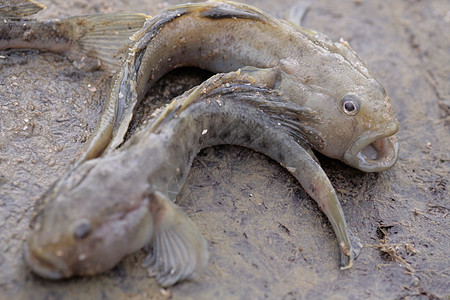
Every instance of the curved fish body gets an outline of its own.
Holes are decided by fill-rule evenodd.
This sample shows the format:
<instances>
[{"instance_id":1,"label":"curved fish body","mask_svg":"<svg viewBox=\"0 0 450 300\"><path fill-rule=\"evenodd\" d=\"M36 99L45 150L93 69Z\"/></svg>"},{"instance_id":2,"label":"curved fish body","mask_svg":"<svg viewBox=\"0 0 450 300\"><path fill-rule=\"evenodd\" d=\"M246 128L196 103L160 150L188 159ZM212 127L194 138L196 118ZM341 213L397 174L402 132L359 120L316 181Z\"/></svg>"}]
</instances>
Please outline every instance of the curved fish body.
<instances>
[{"instance_id":1,"label":"curved fish body","mask_svg":"<svg viewBox=\"0 0 450 300\"><path fill-rule=\"evenodd\" d=\"M113 150L122 143L135 106L146 94L149 87L170 70L185 66L194 66L214 72L228 72L247 66L262 68L280 67L290 78L279 89L290 95L290 100L315 110L326 116L323 134L324 143L317 150L326 155L366 172L375 172L388 169L396 162L398 149L394 135L398 129L398 124L392 114L390 101L383 87L375 80L361 60L346 42L334 43L323 34L276 19L253 7L235 2L212 1L210 2L175 6L150 19L132 38L136 42L130 47L128 57L114 77L110 95L104 113L79 162L100 155L106 147ZM322 107L325 98L329 100L327 105ZM136 93L128 92L135 87Z\"/></svg>"},{"instance_id":2,"label":"curved fish body","mask_svg":"<svg viewBox=\"0 0 450 300\"><path fill-rule=\"evenodd\" d=\"M34 271L44 277L56 279L78 275L92 275L109 269L116 264L126 255L146 246L154 249L145 264L162 286L169 286L180 280L192 278L204 268L208 258L206 244L194 225L172 202L182 187L196 154L204 147L221 144L232 144L245 146L259 151L275 159L288 169L310 193L323 200L320 207L329 217L341 243L342 259L346 267L350 266L353 255L350 241L347 235L345 219L333 188L308 146L309 142L301 137L301 132L307 130L316 131L311 125L322 121L317 113L300 105L289 103L280 91L274 89L278 77L282 75L278 69L245 68L236 72L216 75L197 87L176 98L164 108L159 110L149 124L134 135L119 149L109 154L87 161L71 170L45 196L51 198L43 212L36 218L35 231L26 244L25 258ZM285 126L295 119L303 119L302 123L287 130Z\"/></svg>"},{"instance_id":3,"label":"curved fish body","mask_svg":"<svg viewBox=\"0 0 450 300\"><path fill-rule=\"evenodd\" d=\"M341 268L351 268L354 255L344 216L335 192L313 153L313 149L364 171L380 171L390 168L397 160L398 146L394 136L399 126L392 114L389 100L384 90L345 42L333 43L322 34L294 26L275 19L253 7L233 2L215 1L177 6L167 10L147 21L143 28L133 36L134 41L125 60L114 77L108 101L97 128L76 165L43 196L44 210L37 219L35 229L28 241L25 256L32 269L42 276L55 279L77 275L90 275L108 270L126 255L146 245L154 248L148 266L162 285L167 286L180 280L190 278L205 266L206 247L192 223L171 204L183 183L194 156L201 148L218 144L236 144L258 150L279 162L291 172L328 217L337 236L341 255ZM173 101L147 128L123 143L135 107L145 95L149 87L168 71L181 66L195 66L215 72L231 72L218 75ZM181 234L179 229L173 227L181 222L189 233ZM232 71L245 66L254 66L237 72ZM140 217L130 215L140 208Z\"/></svg>"}]
</instances>

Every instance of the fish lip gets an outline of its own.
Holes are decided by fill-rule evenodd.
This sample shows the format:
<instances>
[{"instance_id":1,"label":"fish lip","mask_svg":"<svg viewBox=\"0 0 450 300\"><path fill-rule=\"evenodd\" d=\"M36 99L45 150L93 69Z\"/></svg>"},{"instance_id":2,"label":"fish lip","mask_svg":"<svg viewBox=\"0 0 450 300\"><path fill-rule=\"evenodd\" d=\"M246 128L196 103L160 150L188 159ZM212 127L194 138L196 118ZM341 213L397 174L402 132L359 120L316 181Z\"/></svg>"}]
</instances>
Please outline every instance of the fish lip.
<instances>
[{"instance_id":1,"label":"fish lip","mask_svg":"<svg viewBox=\"0 0 450 300\"><path fill-rule=\"evenodd\" d=\"M31 250L27 241L24 247L24 251L23 253L25 261L34 273L44 278L52 280L58 280L69 277L73 274L72 273L67 266L64 261L55 256L51 256L46 255L45 257Z\"/></svg>"},{"instance_id":2,"label":"fish lip","mask_svg":"<svg viewBox=\"0 0 450 300\"><path fill-rule=\"evenodd\" d=\"M386 170L392 167L397 162L399 148L397 139L394 134L398 131L398 122L393 122L391 125L380 131L374 132L370 132L362 136L355 141L344 154L343 161L349 165L365 172L378 172ZM369 154L376 154L376 157L369 157Z\"/></svg>"}]
</instances>

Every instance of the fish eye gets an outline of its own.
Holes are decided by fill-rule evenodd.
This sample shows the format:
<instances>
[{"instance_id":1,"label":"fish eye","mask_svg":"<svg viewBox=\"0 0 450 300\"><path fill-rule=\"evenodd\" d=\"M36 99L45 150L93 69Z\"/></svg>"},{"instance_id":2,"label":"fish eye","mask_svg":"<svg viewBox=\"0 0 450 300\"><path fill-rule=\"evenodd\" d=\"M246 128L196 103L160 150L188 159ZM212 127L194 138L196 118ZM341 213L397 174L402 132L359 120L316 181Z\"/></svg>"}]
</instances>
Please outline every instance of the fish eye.
<instances>
[{"instance_id":1,"label":"fish eye","mask_svg":"<svg viewBox=\"0 0 450 300\"><path fill-rule=\"evenodd\" d=\"M92 227L90 223L88 221L84 220L76 226L73 234L75 239L78 240L84 239L89 236L89 235L92 231Z\"/></svg>"},{"instance_id":2,"label":"fish eye","mask_svg":"<svg viewBox=\"0 0 450 300\"><path fill-rule=\"evenodd\" d=\"M360 102L359 98L355 95L354 94L350 94L345 96L344 96L341 101L341 107L345 114L352 116L356 115L359 112L360 108Z\"/></svg>"}]
</instances>

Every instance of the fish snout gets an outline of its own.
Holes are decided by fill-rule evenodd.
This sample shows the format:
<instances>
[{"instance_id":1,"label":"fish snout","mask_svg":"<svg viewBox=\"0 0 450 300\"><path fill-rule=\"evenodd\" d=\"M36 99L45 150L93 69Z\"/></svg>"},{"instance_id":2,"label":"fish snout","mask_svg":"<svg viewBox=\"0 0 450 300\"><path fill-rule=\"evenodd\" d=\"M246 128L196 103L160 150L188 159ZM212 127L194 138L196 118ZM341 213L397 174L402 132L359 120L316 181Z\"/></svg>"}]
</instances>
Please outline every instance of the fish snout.
<instances>
[{"instance_id":1,"label":"fish snout","mask_svg":"<svg viewBox=\"0 0 450 300\"><path fill-rule=\"evenodd\" d=\"M344 154L343 161L347 164L362 171L369 172L378 172L386 170L392 167L396 163L398 156L398 141L394 134L398 131L399 127L398 121L394 119L388 126L376 132L370 132L361 136L361 137L356 140Z\"/></svg>"},{"instance_id":2,"label":"fish snout","mask_svg":"<svg viewBox=\"0 0 450 300\"><path fill-rule=\"evenodd\" d=\"M26 241L24 249L24 258L26 262L33 272L38 275L44 278L53 280L57 280L69 277L73 274L72 273L63 259L57 256L46 253L44 251L40 251L34 248L29 245L30 241Z\"/></svg>"}]
</instances>

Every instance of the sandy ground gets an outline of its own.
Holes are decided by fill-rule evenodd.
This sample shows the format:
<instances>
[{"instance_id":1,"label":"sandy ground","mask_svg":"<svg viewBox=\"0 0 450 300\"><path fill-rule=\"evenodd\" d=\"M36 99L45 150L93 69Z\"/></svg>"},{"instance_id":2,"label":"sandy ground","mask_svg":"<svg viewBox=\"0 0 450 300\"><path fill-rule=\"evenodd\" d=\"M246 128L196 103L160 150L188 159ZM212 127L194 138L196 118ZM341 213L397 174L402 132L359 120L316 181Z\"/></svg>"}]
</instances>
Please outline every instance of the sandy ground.
<instances>
[{"instance_id":1,"label":"sandy ground","mask_svg":"<svg viewBox=\"0 0 450 300\"><path fill-rule=\"evenodd\" d=\"M0 57L0 299L187 299L303 299L322 298L345 299L450 299L450 224L449 220L450 120L450 1L424 1L332 1L311 1L303 25L328 34L335 41L341 37L349 41L387 90L401 126L398 136L401 150L399 160L394 169L378 174L366 174L324 157L319 158L339 194L349 226L359 238L364 247L352 270L340 271L338 267L338 251L335 236L326 218L293 178L275 162L262 155L243 148L227 146L209 148L199 154L177 201L195 222L208 242L210 262L205 273L196 282L185 282L163 291L140 265L145 256L142 251L128 257L109 273L93 277L50 282L32 275L22 259L22 247L29 230L28 224L36 199L67 169L95 125L107 91L109 78L103 72L83 72L76 69L65 57L30 51L2 51ZM98 0L54 1L46 0L47 10L39 14L37 18L51 18L71 15L118 11L137 11L152 14L176 2L162 2L147 0ZM167 101L188 87L202 81L206 75L196 70L185 70L166 77L151 91L149 100ZM285 16L297 1L247 1L279 17Z\"/></svg>"}]
</instances>

